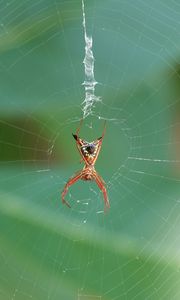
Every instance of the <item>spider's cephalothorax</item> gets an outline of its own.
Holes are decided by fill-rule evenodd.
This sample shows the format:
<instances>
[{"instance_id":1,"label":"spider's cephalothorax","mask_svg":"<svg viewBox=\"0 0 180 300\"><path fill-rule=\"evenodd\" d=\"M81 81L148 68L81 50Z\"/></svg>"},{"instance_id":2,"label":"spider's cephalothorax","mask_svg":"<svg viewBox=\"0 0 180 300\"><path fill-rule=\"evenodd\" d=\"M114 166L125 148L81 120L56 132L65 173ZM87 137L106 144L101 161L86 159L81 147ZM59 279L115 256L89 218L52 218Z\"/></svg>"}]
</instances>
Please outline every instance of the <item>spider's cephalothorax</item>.
<instances>
[{"instance_id":1,"label":"spider's cephalothorax","mask_svg":"<svg viewBox=\"0 0 180 300\"><path fill-rule=\"evenodd\" d=\"M80 125L76 132L76 134L73 134L74 139L75 137L77 147L83 160L85 164L83 170L78 172L71 178L69 180L66 184L62 193L62 202L68 206L69 207L70 207L69 203L65 200L65 196L68 190L68 188L78 180L80 179L85 180L95 180L98 186L102 191L104 196L105 207L106 209L110 207L104 181L96 171L94 167L95 163L97 159L101 148L102 142L105 132L105 127L104 125L104 130L102 136L94 141L92 142L88 142L80 138L78 134L79 134L80 129L82 122L82 120L80 124Z\"/></svg>"}]
</instances>

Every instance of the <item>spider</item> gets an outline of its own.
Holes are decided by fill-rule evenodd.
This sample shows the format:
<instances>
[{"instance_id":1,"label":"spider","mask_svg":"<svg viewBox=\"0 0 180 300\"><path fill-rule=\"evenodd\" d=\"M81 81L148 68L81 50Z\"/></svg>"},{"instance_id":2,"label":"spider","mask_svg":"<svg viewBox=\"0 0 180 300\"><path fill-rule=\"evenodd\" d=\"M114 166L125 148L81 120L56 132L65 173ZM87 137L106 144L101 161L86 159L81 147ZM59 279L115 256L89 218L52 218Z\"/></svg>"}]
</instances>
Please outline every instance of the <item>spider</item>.
<instances>
[{"instance_id":1,"label":"spider","mask_svg":"<svg viewBox=\"0 0 180 300\"><path fill-rule=\"evenodd\" d=\"M81 120L80 124L76 131L76 134L73 134L74 139L76 140L76 144L82 158L80 162L84 161L85 164L83 170L79 171L73 176L69 179L64 188L62 192L62 203L66 205L70 208L71 207L69 203L65 200L65 196L68 192L68 188L79 180L92 181L93 180L95 181L102 192L104 197L105 210L111 207L110 206L104 181L101 177L96 171L94 167L96 161L98 157L100 151L106 128L106 121L104 124L104 129L101 137L98 138L92 142L88 142L84 140L79 137L79 133L82 123L83 120Z\"/></svg>"}]
</instances>

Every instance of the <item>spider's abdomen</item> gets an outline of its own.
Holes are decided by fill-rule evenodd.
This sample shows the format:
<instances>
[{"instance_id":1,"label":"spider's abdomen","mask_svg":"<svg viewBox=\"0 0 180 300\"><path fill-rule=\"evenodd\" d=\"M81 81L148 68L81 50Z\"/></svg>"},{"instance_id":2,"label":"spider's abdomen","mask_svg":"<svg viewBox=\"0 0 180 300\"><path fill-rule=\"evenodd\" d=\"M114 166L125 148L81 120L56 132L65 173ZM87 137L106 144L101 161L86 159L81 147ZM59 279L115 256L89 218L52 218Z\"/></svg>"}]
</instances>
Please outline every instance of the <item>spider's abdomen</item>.
<instances>
[{"instance_id":1,"label":"spider's abdomen","mask_svg":"<svg viewBox=\"0 0 180 300\"><path fill-rule=\"evenodd\" d=\"M90 156L94 157L96 155L97 147L96 145L92 144L88 144L84 146L81 148L81 150L83 155L86 156Z\"/></svg>"},{"instance_id":2,"label":"spider's abdomen","mask_svg":"<svg viewBox=\"0 0 180 300\"><path fill-rule=\"evenodd\" d=\"M91 144L87 146L86 149L89 154L93 154L95 151L95 145L93 144Z\"/></svg>"}]
</instances>

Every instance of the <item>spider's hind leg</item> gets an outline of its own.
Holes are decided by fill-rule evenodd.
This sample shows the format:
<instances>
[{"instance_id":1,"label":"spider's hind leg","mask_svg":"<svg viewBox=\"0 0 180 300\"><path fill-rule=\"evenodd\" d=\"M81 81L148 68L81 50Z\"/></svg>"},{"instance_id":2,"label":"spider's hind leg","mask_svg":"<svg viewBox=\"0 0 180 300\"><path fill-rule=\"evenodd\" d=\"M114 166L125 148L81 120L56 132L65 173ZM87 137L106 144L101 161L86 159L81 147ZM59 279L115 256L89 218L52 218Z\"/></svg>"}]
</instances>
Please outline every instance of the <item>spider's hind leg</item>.
<instances>
[{"instance_id":1,"label":"spider's hind leg","mask_svg":"<svg viewBox=\"0 0 180 300\"><path fill-rule=\"evenodd\" d=\"M78 171L80 172L77 172L75 176L71 177L66 184L63 190L61 196L62 194L62 203L69 207L70 208L71 208L70 204L65 200L65 195L67 194L68 190L68 188L80 179L81 179L82 175L82 171Z\"/></svg>"},{"instance_id":2,"label":"spider's hind leg","mask_svg":"<svg viewBox=\"0 0 180 300\"><path fill-rule=\"evenodd\" d=\"M104 210L106 213L106 210L110 208L110 204L108 198L107 192L106 190L105 183L101 176L95 171L95 172L93 177L101 191L102 191L104 198L105 209Z\"/></svg>"}]
</instances>

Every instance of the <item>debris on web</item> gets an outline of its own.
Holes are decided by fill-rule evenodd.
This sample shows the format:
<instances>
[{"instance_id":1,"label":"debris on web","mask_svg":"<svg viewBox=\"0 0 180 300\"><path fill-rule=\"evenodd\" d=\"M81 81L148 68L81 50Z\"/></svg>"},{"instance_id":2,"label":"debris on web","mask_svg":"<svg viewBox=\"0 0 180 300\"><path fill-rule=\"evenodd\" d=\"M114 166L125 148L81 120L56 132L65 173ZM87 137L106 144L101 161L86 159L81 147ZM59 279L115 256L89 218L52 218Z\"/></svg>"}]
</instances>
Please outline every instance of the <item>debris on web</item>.
<instances>
[{"instance_id":1,"label":"debris on web","mask_svg":"<svg viewBox=\"0 0 180 300\"><path fill-rule=\"evenodd\" d=\"M85 46L85 56L83 62L85 70L85 79L83 83L85 90L85 98L83 102L82 101L83 109L82 107L83 113L83 118L85 118L92 113L92 110L95 104L95 102L97 102L101 101L101 98L95 95L95 88L98 83L95 79L94 70L94 61L95 61L92 48L93 42L93 41L92 37L87 35L86 24L86 18L85 14L84 1L82 0L83 23L84 32Z\"/></svg>"}]
</instances>

